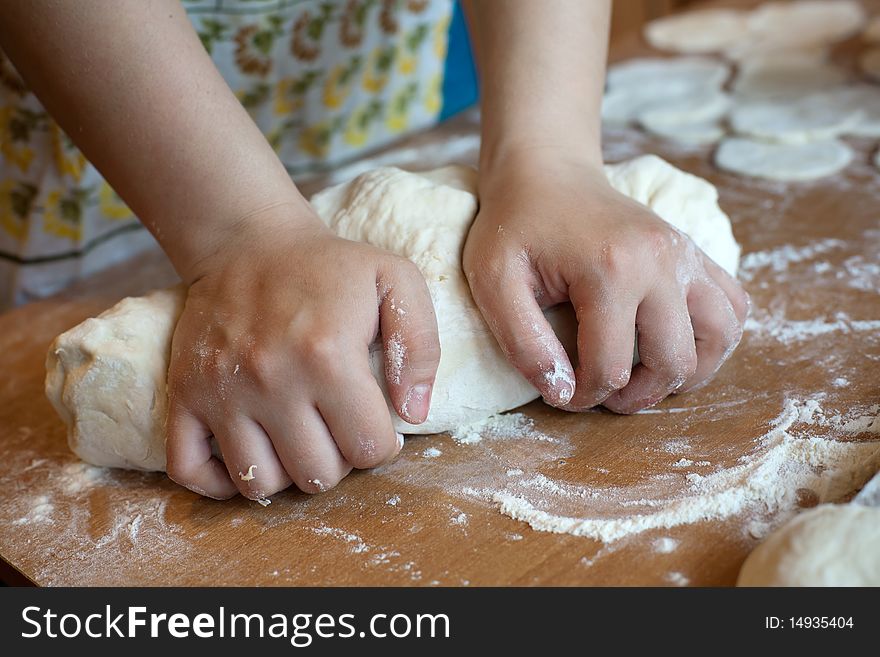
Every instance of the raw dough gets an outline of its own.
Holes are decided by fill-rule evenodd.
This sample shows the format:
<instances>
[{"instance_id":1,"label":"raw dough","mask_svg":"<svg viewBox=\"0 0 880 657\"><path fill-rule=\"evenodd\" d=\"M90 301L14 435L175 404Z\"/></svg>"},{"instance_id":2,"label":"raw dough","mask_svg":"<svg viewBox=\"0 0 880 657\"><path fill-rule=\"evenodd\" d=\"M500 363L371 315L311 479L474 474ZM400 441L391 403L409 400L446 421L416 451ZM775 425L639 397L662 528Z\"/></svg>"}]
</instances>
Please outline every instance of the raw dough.
<instances>
[{"instance_id":1,"label":"raw dough","mask_svg":"<svg viewBox=\"0 0 880 657\"><path fill-rule=\"evenodd\" d=\"M638 116L638 122L647 128L651 126L668 126L720 121L727 113L731 105L731 100L730 96L721 91L714 90L698 93L688 97L675 99L657 103L641 111Z\"/></svg>"},{"instance_id":2,"label":"raw dough","mask_svg":"<svg viewBox=\"0 0 880 657\"><path fill-rule=\"evenodd\" d=\"M880 80L880 48L874 48L865 52L860 58L859 62L861 70L867 75L873 79Z\"/></svg>"},{"instance_id":3,"label":"raw dough","mask_svg":"<svg viewBox=\"0 0 880 657\"><path fill-rule=\"evenodd\" d=\"M771 2L763 4L749 14L748 21L748 37L725 51L726 57L737 60L762 52L797 51L832 44L852 36L860 31L865 21L865 14L860 4L852 0L800 0L793 2Z\"/></svg>"},{"instance_id":4,"label":"raw dough","mask_svg":"<svg viewBox=\"0 0 880 657\"><path fill-rule=\"evenodd\" d=\"M845 88L834 93L833 102L839 107L841 112L860 111L861 119L845 130L844 134L854 136L875 138L880 136L880 87L869 84L863 84Z\"/></svg>"},{"instance_id":5,"label":"raw dough","mask_svg":"<svg viewBox=\"0 0 880 657\"><path fill-rule=\"evenodd\" d=\"M830 94L814 94L795 101L758 102L746 103L736 106L730 113L730 124L734 131L740 134L771 141L794 144L833 138L856 126L860 122L864 115L860 109L853 107L846 107L837 101L834 95Z\"/></svg>"},{"instance_id":6,"label":"raw dough","mask_svg":"<svg viewBox=\"0 0 880 657\"><path fill-rule=\"evenodd\" d=\"M803 512L775 532L755 549L745 561L739 575L738 586L880 586L880 509L856 504L838 505L825 504Z\"/></svg>"},{"instance_id":7,"label":"raw dough","mask_svg":"<svg viewBox=\"0 0 880 657\"><path fill-rule=\"evenodd\" d=\"M608 89L603 100L602 117L604 122L610 124L624 124L637 120L642 113L673 105L694 108L697 99L707 99L712 103L709 112L721 102L717 97L723 95L720 90L730 73L730 67L716 60L699 57L664 59L636 58L610 67L607 80Z\"/></svg>"},{"instance_id":8,"label":"raw dough","mask_svg":"<svg viewBox=\"0 0 880 657\"><path fill-rule=\"evenodd\" d=\"M847 166L853 157L851 149L845 144L837 140L818 141L801 144L787 144L771 143L738 137L733 137L722 140L715 154L715 163L722 169L743 175L783 181L806 181L834 174Z\"/></svg>"},{"instance_id":9,"label":"raw dough","mask_svg":"<svg viewBox=\"0 0 880 657\"><path fill-rule=\"evenodd\" d=\"M371 243L413 260L425 276L436 309L442 352L429 419L421 426L408 425L392 411L396 430L406 433L444 432L536 399L538 392L507 362L473 302L459 262L462 246L477 209L475 171L456 165L421 175L392 168L377 169L315 195L311 202L318 213L340 236ZM185 291L179 287L120 302L117 306L57 337L47 355L46 394L69 426L69 445L80 457L96 465L156 470L164 469L165 378L173 329L183 306ZM605 168L610 182L616 189L651 207L660 216L690 235L698 246L733 275L737 269L739 247L731 234L730 221L717 205L717 190L708 182L678 170L656 156L649 155ZM547 313L565 345L572 346L576 329L566 305ZM382 349L377 343L370 354L374 376L384 388Z\"/></svg>"},{"instance_id":10,"label":"raw dough","mask_svg":"<svg viewBox=\"0 0 880 657\"><path fill-rule=\"evenodd\" d=\"M798 99L813 93L836 90L845 85L848 80L846 72L835 66L795 56L788 53L783 56L757 56L741 67L732 87L733 92L738 96L751 100L779 100Z\"/></svg>"},{"instance_id":11,"label":"raw dough","mask_svg":"<svg viewBox=\"0 0 880 657\"><path fill-rule=\"evenodd\" d=\"M671 16L652 21L646 26L644 34L646 41L655 48L684 53L708 53L724 50L742 41L748 29L748 13L729 9L705 9Z\"/></svg>"},{"instance_id":12,"label":"raw dough","mask_svg":"<svg viewBox=\"0 0 880 657\"><path fill-rule=\"evenodd\" d=\"M698 123L662 124L655 125L643 120L642 125L649 133L674 142L697 146L716 143L725 136L726 131L719 123L710 121Z\"/></svg>"},{"instance_id":13,"label":"raw dough","mask_svg":"<svg viewBox=\"0 0 880 657\"><path fill-rule=\"evenodd\" d=\"M681 88L688 92L692 87L701 86L712 88L720 88L729 76L730 66L712 58L702 57L681 57L679 58L633 58L610 67L607 76L607 84L610 90L625 87L649 87L662 95L679 95L676 89Z\"/></svg>"},{"instance_id":14,"label":"raw dough","mask_svg":"<svg viewBox=\"0 0 880 657\"><path fill-rule=\"evenodd\" d=\"M711 91L695 94L690 97L672 100L650 106L640 112L637 118L639 124L650 133L680 143L696 145L715 143L724 136L725 131L720 122L729 110L731 103L730 96L720 91Z\"/></svg>"}]
</instances>

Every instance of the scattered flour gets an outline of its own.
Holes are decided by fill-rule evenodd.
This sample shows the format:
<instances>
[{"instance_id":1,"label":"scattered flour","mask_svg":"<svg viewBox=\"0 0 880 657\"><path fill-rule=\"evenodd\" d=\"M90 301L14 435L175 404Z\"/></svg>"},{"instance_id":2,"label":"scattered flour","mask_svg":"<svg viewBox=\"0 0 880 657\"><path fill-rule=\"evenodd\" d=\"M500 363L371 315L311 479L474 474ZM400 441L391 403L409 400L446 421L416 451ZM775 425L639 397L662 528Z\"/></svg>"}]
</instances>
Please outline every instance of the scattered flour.
<instances>
[{"instance_id":1,"label":"scattered flour","mask_svg":"<svg viewBox=\"0 0 880 657\"><path fill-rule=\"evenodd\" d=\"M664 529L707 520L719 520L747 512L769 516L780 522L798 507L798 491L804 489L814 492L819 502L836 500L862 483L880 467L880 441L837 441L833 437L880 432L879 406L849 417L827 417L815 397L805 400L787 399L780 414L770 422L770 429L756 440L752 452L740 458L737 465L703 476L692 472L687 475L685 489L673 496L660 496L657 490L647 490L641 497L635 489L594 488L552 481L541 475L503 486L479 489L467 488L464 493L490 501L506 515L529 524L535 530L576 535L611 542L652 529Z\"/></svg>"},{"instance_id":2,"label":"scattered flour","mask_svg":"<svg viewBox=\"0 0 880 657\"><path fill-rule=\"evenodd\" d=\"M679 541L670 537L661 537L654 540L653 545L654 552L662 554L668 554L674 552L677 548L679 544Z\"/></svg>"},{"instance_id":3,"label":"scattered flour","mask_svg":"<svg viewBox=\"0 0 880 657\"><path fill-rule=\"evenodd\" d=\"M677 571L667 573L666 580L667 581L675 586L683 587L688 585L690 581L688 577Z\"/></svg>"},{"instance_id":4,"label":"scattered flour","mask_svg":"<svg viewBox=\"0 0 880 657\"><path fill-rule=\"evenodd\" d=\"M837 239L829 238L799 247L786 245L769 250L755 252L747 254L742 258L738 275L742 280L747 282L753 279L757 272L766 269L779 273L787 270L790 264L812 260L817 255L845 247L847 242Z\"/></svg>"},{"instance_id":5,"label":"scattered flour","mask_svg":"<svg viewBox=\"0 0 880 657\"><path fill-rule=\"evenodd\" d=\"M442 454L441 450L440 450L435 447L430 447L425 449L421 454L426 458L436 458Z\"/></svg>"},{"instance_id":6,"label":"scattered flour","mask_svg":"<svg viewBox=\"0 0 880 657\"><path fill-rule=\"evenodd\" d=\"M791 320L784 317L781 312L777 311L772 314L757 308L746 321L744 327L745 331L750 332L760 337L768 337L786 345L794 344L832 333L859 333L863 332L876 333L880 332L880 320L853 320L845 313L839 312L829 319L818 318L809 320Z\"/></svg>"},{"instance_id":7,"label":"scattered flour","mask_svg":"<svg viewBox=\"0 0 880 657\"><path fill-rule=\"evenodd\" d=\"M457 443L466 445L479 443L484 437L508 439L515 439L522 438L550 442L556 442L557 440L534 429L534 421L522 413L515 412L511 413L494 415L487 418L459 428L449 434Z\"/></svg>"}]
</instances>

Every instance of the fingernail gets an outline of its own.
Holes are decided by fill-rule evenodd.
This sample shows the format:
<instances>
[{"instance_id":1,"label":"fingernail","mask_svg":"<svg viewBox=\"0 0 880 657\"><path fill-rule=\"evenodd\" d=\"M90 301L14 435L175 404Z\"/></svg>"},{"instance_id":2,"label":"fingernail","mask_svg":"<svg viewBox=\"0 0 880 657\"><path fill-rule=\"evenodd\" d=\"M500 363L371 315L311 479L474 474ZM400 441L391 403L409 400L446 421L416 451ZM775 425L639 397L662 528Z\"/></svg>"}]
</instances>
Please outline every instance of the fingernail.
<instances>
[{"instance_id":1,"label":"fingernail","mask_svg":"<svg viewBox=\"0 0 880 657\"><path fill-rule=\"evenodd\" d=\"M426 419L428 414L432 389L432 385L426 384L419 384L410 388L406 396L403 407L404 419L412 423L421 423Z\"/></svg>"}]
</instances>

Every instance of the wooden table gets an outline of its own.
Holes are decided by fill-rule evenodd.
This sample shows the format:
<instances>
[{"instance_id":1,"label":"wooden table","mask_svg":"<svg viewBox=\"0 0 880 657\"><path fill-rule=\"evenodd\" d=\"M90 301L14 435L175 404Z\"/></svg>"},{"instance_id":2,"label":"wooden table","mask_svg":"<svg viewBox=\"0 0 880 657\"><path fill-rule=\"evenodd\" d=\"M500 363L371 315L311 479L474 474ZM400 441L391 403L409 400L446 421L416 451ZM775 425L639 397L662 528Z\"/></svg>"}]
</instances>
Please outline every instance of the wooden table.
<instances>
[{"instance_id":1,"label":"wooden table","mask_svg":"<svg viewBox=\"0 0 880 657\"><path fill-rule=\"evenodd\" d=\"M618 501L664 490L670 496L688 496L686 475L723 471L754 451L789 399L818 399L827 416L839 413L867 417L880 396L880 296L880 173L868 163L876 143L854 140L858 158L843 174L811 183L786 185L739 178L719 172L710 163L710 149L684 149L628 129L606 135L607 160L614 161L651 151L716 184L745 254L764 251L766 259L751 258L745 282L755 304L754 319L738 351L710 385L686 396L670 398L652 411L625 418L602 412L568 415L535 402L521 409L550 440L486 438L475 444L461 444L444 435L409 438L398 460L376 471L354 473L332 491L312 498L292 490L276 495L266 509L241 497L222 503L201 498L172 484L164 475L96 469L81 463L67 449L64 426L43 395L44 356L53 336L112 304L120 297L171 283L175 277L161 254L153 253L92 279L63 295L0 315L0 550L8 581L28 581L41 585L683 585L731 585L762 524L774 521L751 510L727 517L638 533L608 544L580 536L542 532L503 514L478 491L501 490L508 481L543 475L553 485L614 492ZM476 119L473 113L403 145L411 150L386 157L412 163L414 146L458 139L463 146L451 159L473 162ZM791 430L855 441L877 440L877 435L802 424ZM614 48L615 60L647 51L635 36ZM583 500L582 515L607 513L608 506ZM844 44L834 56L851 62L854 46ZM424 168L438 163L436 157L415 163ZM857 489L864 476L851 480L848 492ZM801 503L815 503L807 491Z\"/></svg>"}]
</instances>

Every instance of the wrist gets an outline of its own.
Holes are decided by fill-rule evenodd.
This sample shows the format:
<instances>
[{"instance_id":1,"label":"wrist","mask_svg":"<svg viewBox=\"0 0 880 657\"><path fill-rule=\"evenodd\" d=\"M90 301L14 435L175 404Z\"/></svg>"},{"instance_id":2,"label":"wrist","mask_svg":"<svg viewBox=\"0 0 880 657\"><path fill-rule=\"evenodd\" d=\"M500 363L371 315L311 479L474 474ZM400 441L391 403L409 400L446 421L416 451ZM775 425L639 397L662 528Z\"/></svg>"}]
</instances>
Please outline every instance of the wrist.
<instances>
[{"instance_id":1,"label":"wrist","mask_svg":"<svg viewBox=\"0 0 880 657\"><path fill-rule=\"evenodd\" d=\"M159 240L182 280L190 285L214 269L224 266L227 262L247 257L249 252L265 252L281 244L293 244L299 239L329 230L302 197L268 204L231 219L223 220L208 220L189 225L188 229L164 239Z\"/></svg>"},{"instance_id":2,"label":"wrist","mask_svg":"<svg viewBox=\"0 0 880 657\"><path fill-rule=\"evenodd\" d=\"M527 184L533 181L540 184L546 181L552 184L554 180L567 179L574 175L585 180L594 178L605 179L600 147L582 147L551 141L538 142L531 141L485 146L481 149L479 172L479 189L481 197L490 196L499 191L503 193L512 185Z\"/></svg>"}]
</instances>

